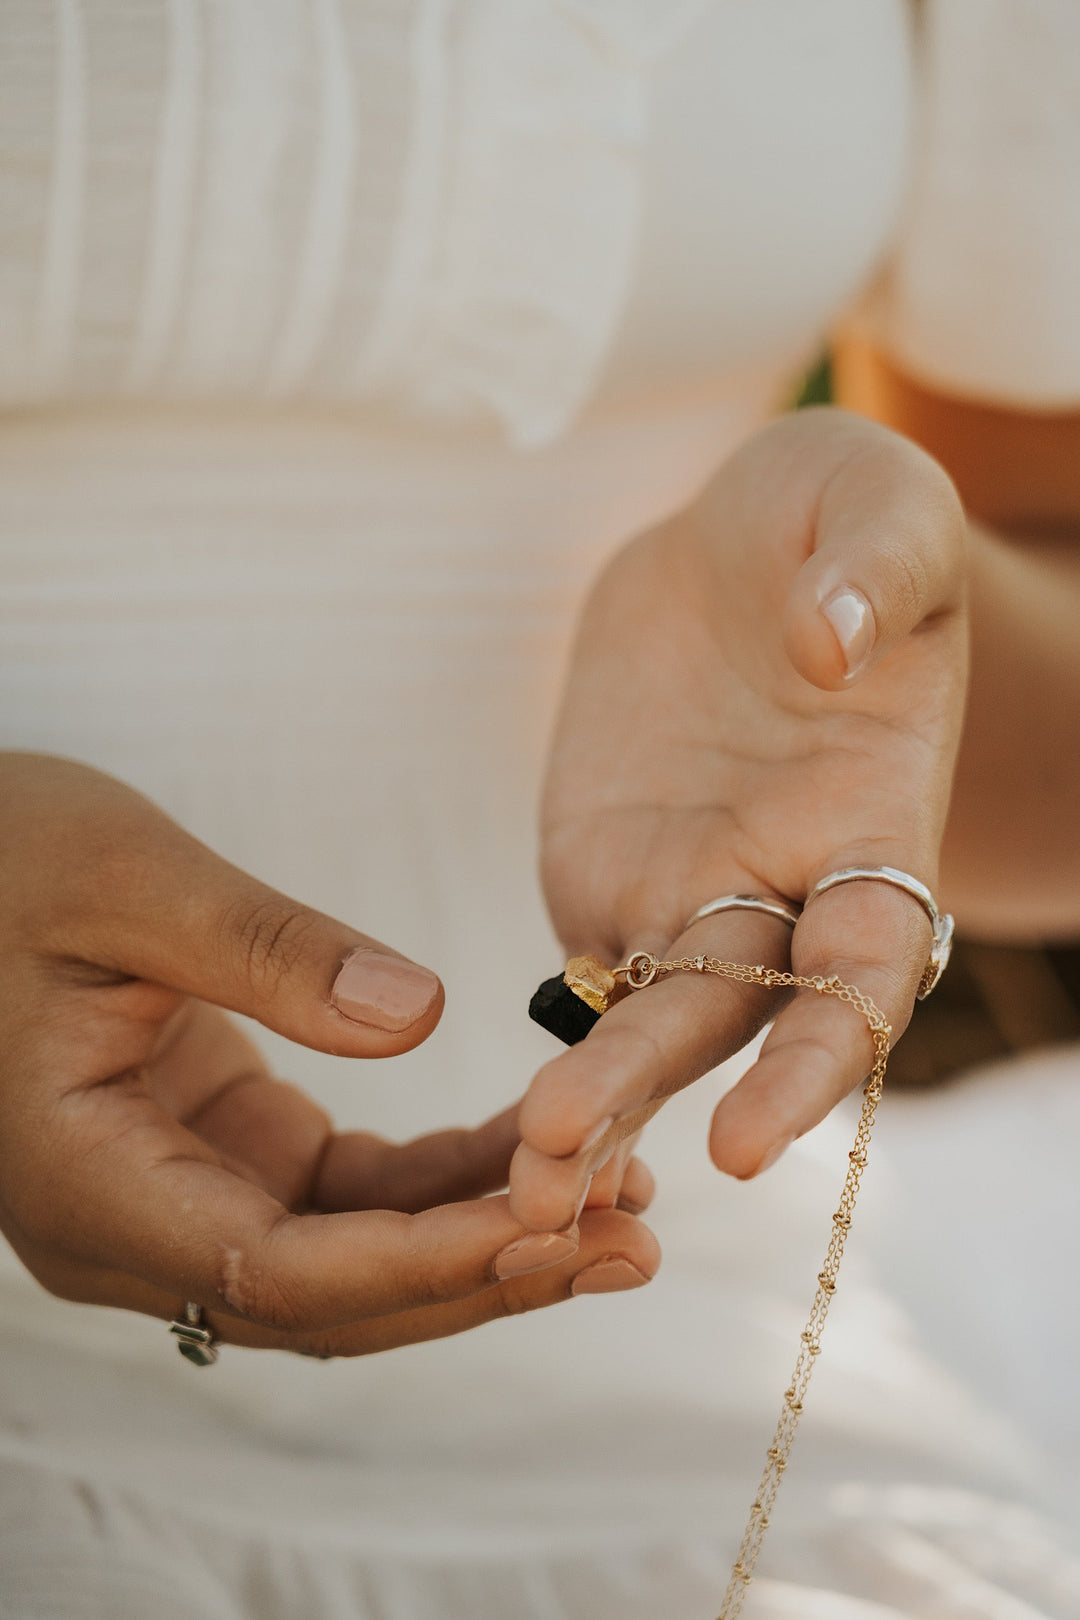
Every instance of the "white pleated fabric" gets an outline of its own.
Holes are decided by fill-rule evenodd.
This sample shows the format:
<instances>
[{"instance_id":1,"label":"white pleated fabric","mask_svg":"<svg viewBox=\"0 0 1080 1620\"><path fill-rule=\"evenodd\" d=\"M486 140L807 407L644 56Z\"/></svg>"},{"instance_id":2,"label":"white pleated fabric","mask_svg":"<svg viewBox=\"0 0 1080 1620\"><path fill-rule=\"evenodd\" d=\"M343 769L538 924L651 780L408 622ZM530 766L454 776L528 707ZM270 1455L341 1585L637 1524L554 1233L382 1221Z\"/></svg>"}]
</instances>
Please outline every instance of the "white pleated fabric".
<instances>
[{"instance_id":1,"label":"white pleated fabric","mask_svg":"<svg viewBox=\"0 0 1080 1620\"><path fill-rule=\"evenodd\" d=\"M6 271L0 400L44 402L105 395L382 400L452 418L494 416L524 443L552 436L583 403L623 305L639 212L634 157L643 142L645 70L683 31L706 0L672 0L662 11L605 0L471 0L373 0L360 6L337 0L161 0L152 4L11 1L1 24L12 71L3 102L8 136L1 249Z\"/></svg>"},{"instance_id":2,"label":"white pleated fabric","mask_svg":"<svg viewBox=\"0 0 1080 1620\"><path fill-rule=\"evenodd\" d=\"M426 1047L387 1064L352 1065L265 1039L277 1065L349 1123L402 1136L500 1108L552 1049L523 1013L531 989L559 960L535 883L534 802L568 639L587 584L615 545L688 500L723 453L754 427L887 251L904 196L912 92L907 10L900 0L725 0L661 7L630 0L9 0L0 10L0 707L3 745L72 754L130 781L230 859L438 968L448 987L447 1015ZM706 1119L727 1071L672 1104L649 1135L666 1265L653 1286L351 1365L230 1351L205 1375L181 1361L159 1322L49 1300L5 1252L0 1271L0 1617L31 1620L697 1620L716 1611L793 1355L844 1161L850 1120L831 1122L759 1184L722 1182L705 1159ZM1076 1312L1062 1289L1032 1396L1030 1323L1069 1267L1078 1089L1071 1061L1039 1079L971 1087L968 1112L921 1102L883 1118L865 1226L853 1244L805 1428L747 1617L781 1620L1076 1620L1076 1448L1056 1415L1069 1399ZM1008 1166L1008 1197L961 1173L978 1119L977 1168Z\"/></svg>"},{"instance_id":3,"label":"white pleated fabric","mask_svg":"<svg viewBox=\"0 0 1080 1620\"><path fill-rule=\"evenodd\" d=\"M905 225L898 252L862 314L867 330L911 373L933 387L993 404L1073 412L1080 406L1080 41L1080 15L1072 0L935 0L925 7L924 116Z\"/></svg>"}]
</instances>

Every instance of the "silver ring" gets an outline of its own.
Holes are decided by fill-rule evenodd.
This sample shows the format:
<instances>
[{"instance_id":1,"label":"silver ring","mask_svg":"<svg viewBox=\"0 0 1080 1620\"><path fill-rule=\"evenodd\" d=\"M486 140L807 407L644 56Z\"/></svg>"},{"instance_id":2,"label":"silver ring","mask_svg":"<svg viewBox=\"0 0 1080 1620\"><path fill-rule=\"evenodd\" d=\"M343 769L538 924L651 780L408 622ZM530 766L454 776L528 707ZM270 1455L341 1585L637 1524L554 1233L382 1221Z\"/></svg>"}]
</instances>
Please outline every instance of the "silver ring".
<instances>
[{"instance_id":1,"label":"silver ring","mask_svg":"<svg viewBox=\"0 0 1080 1620\"><path fill-rule=\"evenodd\" d=\"M177 1337L179 1353L194 1365L201 1366L213 1365L218 1359L218 1348L212 1331L206 1324L202 1307L191 1301L185 1303L183 1315L171 1320L168 1330Z\"/></svg>"},{"instance_id":2,"label":"silver ring","mask_svg":"<svg viewBox=\"0 0 1080 1620\"><path fill-rule=\"evenodd\" d=\"M684 926L684 931L705 918L732 910L746 910L762 912L780 919L794 928L798 922L800 914L798 909L783 902L752 895L732 894L715 899L700 907Z\"/></svg>"},{"instance_id":3,"label":"silver ring","mask_svg":"<svg viewBox=\"0 0 1080 1620\"><path fill-rule=\"evenodd\" d=\"M917 992L917 999L925 999L939 982L951 955L954 933L954 919L950 914L940 912L929 888L911 875L889 866L874 867L848 867L829 874L817 883L806 899L805 905L827 890L851 881L875 881L887 883L907 893L919 902L931 923L933 938L930 955Z\"/></svg>"}]
</instances>

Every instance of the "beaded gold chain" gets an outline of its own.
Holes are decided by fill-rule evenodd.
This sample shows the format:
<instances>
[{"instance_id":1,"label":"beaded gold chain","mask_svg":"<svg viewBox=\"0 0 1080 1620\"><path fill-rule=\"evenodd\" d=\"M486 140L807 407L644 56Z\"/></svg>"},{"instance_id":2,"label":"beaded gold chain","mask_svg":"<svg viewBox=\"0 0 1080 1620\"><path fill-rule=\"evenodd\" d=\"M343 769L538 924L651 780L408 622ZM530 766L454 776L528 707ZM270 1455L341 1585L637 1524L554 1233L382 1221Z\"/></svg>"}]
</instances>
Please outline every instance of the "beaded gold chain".
<instances>
[{"instance_id":1,"label":"beaded gold chain","mask_svg":"<svg viewBox=\"0 0 1080 1620\"><path fill-rule=\"evenodd\" d=\"M734 963L707 956L663 961L646 952L636 952L616 974L633 990L641 989L662 975L685 971L716 974L727 979L772 988L805 988L849 1003L866 1018L874 1044L874 1063L863 1092L864 1100L838 1208L834 1214L829 1242L789 1387L785 1390L780 1415L717 1620L737 1620L743 1609L747 1588L752 1580L799 1423L830 1306L868 1154L872 1128L882 1092L890 1049L891 1027L873 1001L861 991L838 978L805 977L759 965Z\"/></svg>"}]
</instances>

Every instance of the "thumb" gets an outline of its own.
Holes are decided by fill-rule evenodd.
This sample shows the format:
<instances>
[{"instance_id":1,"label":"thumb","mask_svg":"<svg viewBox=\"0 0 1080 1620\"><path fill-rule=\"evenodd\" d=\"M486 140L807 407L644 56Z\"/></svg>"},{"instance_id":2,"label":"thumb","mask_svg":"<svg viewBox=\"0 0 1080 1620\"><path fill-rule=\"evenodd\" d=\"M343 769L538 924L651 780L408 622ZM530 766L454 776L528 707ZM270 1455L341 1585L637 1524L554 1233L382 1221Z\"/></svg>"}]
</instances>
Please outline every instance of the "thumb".
<instances>
[{"instance_id":1,"label":"thumb","mask_svg":"<svg viewBox=\"0 0 1080 1620\"><path fill-rule=\"evenodd\" d=\"M822 490L813 527L813 549L795 579L784 612L784 644L794 668L811 684L832 692L857 684L887 653L915 631L963 605L966 522L958 495L942 467L913 443L872 423L859 423L861 431L851 436L851 449L833 469Z\"/></svg>"},{"instance_id":2,"label":"thumb","mask_svg":"<svg viewBox=\"0 0 1080 1620\"><path fill-rule=\"evenodd\" d=\"M107 778L83 771L79 789L79 859L74 868L55 851L50 864L61 880L65 899L43 941L45 955L85 960L115 973L149 981L249 1016L294 1041L327 1052L353 1056L385 1056L409 1050L428 1037L442 1013L443 989L436 975L374 939L271 888L233 866L184 831L147 800ZM62 825L54 838L62 847L72 845L72 827Z\"/></svg>"}]
</instances>

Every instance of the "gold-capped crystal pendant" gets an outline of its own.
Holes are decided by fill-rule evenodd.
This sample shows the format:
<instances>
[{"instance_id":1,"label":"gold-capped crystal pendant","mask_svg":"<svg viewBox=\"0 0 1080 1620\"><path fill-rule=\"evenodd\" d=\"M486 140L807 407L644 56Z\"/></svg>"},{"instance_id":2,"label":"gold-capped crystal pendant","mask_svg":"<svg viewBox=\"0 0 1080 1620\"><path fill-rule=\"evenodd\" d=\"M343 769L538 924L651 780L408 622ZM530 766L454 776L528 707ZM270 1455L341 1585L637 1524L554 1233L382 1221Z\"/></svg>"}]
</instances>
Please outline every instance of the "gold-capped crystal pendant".
<instances>
[{"instance_id":1,"label":"gold-capped crystal pendant","mask_svg":"<svg viewBox=\"0 0 1080 1620\"><path fill-rule=\"evenodd\" d=\"M532 997L528 1010L531 1018L568 1045L573 1045L584 1039L602 1014L629 992L630 986L594 955L571 957L562 975L544 981Z\"/></svg>"}]
</instances>

